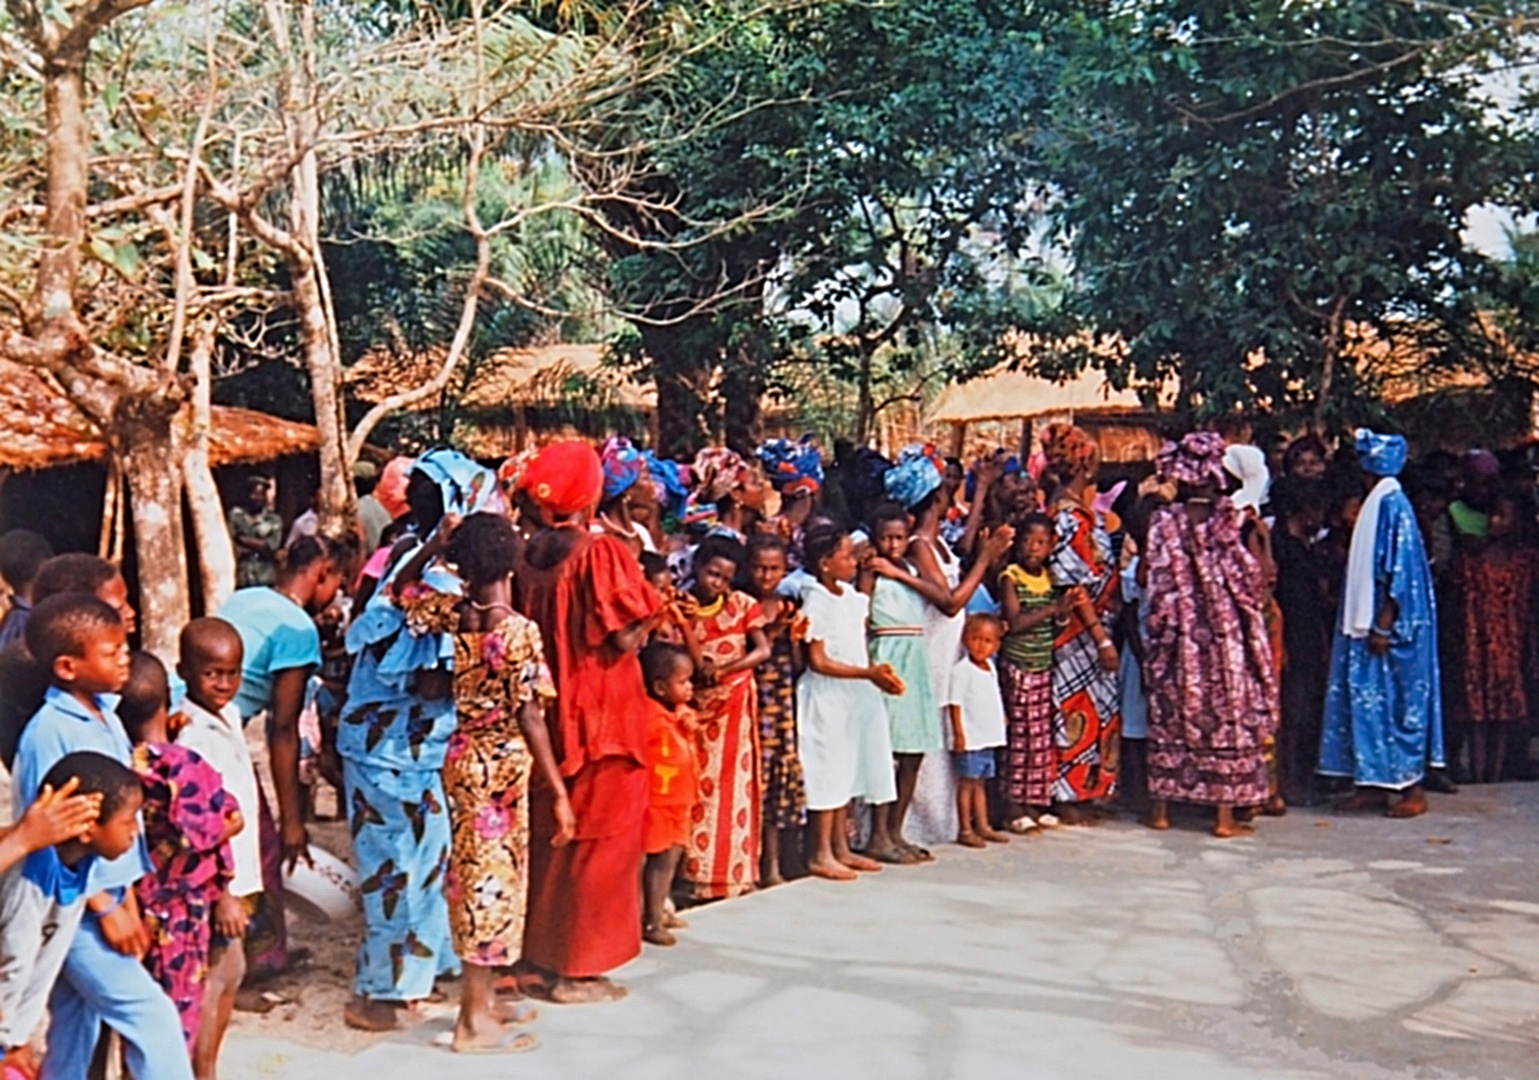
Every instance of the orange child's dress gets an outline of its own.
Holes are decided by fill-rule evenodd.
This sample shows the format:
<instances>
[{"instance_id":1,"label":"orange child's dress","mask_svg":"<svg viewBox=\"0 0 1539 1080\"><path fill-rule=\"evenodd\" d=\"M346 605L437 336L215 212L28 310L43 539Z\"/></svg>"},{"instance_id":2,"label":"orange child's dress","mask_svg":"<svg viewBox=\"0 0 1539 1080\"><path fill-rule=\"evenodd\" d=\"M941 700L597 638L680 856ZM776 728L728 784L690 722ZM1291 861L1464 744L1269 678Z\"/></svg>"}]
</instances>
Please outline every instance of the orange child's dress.
<instances>
[{"instance_id":1,"label":"orange child's dress","mask_svg":"<svg viewBox=\"0 0 1539 1080\"><path fill-rule=\"evenodd\" d=\"M690 731L695 722L693 711L686 704L673 711L649 697L647 709L646 753L650 779L650 799L645 819L644 850L647 855L658 854L688 843L693 811L698 799L698 775Z\"/></svg>"}]
</instances>

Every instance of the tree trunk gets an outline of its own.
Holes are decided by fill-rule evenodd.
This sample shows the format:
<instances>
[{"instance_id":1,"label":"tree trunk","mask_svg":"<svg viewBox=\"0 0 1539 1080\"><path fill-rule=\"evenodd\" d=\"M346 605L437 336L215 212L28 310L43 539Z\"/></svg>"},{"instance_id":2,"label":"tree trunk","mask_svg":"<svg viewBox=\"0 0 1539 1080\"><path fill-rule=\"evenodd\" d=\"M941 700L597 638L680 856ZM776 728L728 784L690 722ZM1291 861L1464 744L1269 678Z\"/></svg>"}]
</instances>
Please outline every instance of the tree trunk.
<instances>
[{"instance_id":1,"label":"tree trunk","mask_svg":"<svg viewBox=\"0 0 1539 1080\"><path fill-rule=\"evenodd\" d=\"M663 326L643 326L641 334L645 353L652 358L653 377L657 393L658 439L656 451L660 457L690 461L698 449L708 441L710 433L705 414L706 404L697 389L697 383L703 373L703 366L697 358L701 335L693 331L692 322Z\"/></svg>"},{"instance_id":2,"label":"tree trunk","mask_svg":"<svg viewBox=\"0 0 1539 1080\"><path fill-rule=\"evenodd\" d=\"M753 354L753 345L738 348L726 365L720 393L723 400L723 417L724 441L728 447L746 456L751 456L762 440L761 400L764 392L763 365Z\"/></svg>"},{"instance_id":3,"label":"tree trunk","mask_svg":"<svg viewBox=\"0 0 1539 1080\"><path fill-rule=\"evenodd\" d=\"M139 619L143 647L171 667L176 663L178 634L190 617L183 530L181 470L173 464L182 459L174 419L164 408L133 408L133 402L125 402L115 432L114 447L120 458L131 501L139 586Z\"/></svg>"},{"instance_id":4,"label":"tree trunk","mask_svg":"<svg viewBox=\"0 0 1539 1080\"><path fill-rule=\"evenodd\" d=\"M864 446L869 444L875 419L875 405L872 385L873 371L873 358L871 352L863 347L858 378L855 441L857 445Z\"/></svg>"},{"instance_id":5,"label":"tree trunk","mask_svg":"<svg viewBox=\"0 0 1539 1080\"><path fill-rule=\"evenodd\" d=\"M235 587L236 558L218 489L212 473L208 445L211 426L211 360L214 338L211 327L199 327L190 357L192 374L195 380L190 411L190 429L183 461L183 476L193 532L197 545L203 611L211 614L216 613Z\"/></svg>"}]
</instances>

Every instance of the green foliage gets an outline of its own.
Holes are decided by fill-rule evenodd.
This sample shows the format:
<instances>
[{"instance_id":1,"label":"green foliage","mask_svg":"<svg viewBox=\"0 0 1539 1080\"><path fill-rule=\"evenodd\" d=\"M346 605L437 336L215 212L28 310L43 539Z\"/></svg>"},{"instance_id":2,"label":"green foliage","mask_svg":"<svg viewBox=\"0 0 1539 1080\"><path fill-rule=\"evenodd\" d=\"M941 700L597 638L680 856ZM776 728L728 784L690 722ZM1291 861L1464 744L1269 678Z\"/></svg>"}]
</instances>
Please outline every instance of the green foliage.
<instances>
[{"instance_id":1,"label":"green foliage","mask_svg":"<svg viewBox=\"0 0 1539 1080\"><path fill-rule=\"evenodd\" d=\"M1053 115L1052 180L1062 195L1054 209L1077 276L1068 311L1075 326L1121 337L1127 352L1109 371L1114 384L1153 387L1177 380L1181 406L1201 415L1243 406L1285 413L1315 404L1320 418L1350 419L1357 396L1374 390L1343 350L1354 328L1413 343L1432 364L1463 361L1481 347L1474 308L1494 269L1462 237L1468 211L1482 204L1511 202L1535 160L1532 134L1493 106L1482 78L1510 43L1504 25L1466 16L1457 6L1360 0L1153 0L1118 6L1080 4L1056 28L1057 47L1067 60Z\"/></svg>"}]
</instances>

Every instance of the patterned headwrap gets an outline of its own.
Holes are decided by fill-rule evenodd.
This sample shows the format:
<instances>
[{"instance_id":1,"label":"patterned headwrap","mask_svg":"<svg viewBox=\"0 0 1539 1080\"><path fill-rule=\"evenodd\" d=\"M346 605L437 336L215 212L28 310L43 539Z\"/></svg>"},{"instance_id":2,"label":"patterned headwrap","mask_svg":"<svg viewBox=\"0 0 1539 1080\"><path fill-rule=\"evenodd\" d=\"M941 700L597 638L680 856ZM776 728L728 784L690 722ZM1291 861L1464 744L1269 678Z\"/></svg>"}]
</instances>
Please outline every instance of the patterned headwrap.
<instances>
[{"instance_id":1,"label":"patterned headwrap","mask_svg":"<svg viewBox=\"0 0 1539 1080\"><path fill-rule=\"evenodd\" d=\"M1156 475L1163 481L1173 481L1195 486L1211 482L1223 487L1226 477L1223 461L1226 444L1223 437L1213 432L1192 432L1177 442L1166 442L1158 454L1156 461Z\"/></svg>"},{"instance_id":2,"label":"patterned headwrap","mask_svg":"<svg viewBox=\"0 0 1539 1080\"><path fill-rule=\"evenodd\" d=\"M897 462L883 477L885 490L889 498L906 508L912 508L943 485L946 467L945 462L932 444L911 444L901 451Z\"/></svg>"},{"instance_id":3,"label":"patterned headwrap","mask_svg":"<svg viewBox=\"0 0 1539 1080\"><path fill-rule=\"evenodd\" d=\"M824 477L821 453L812 442L813 436L809 434L796 441L785 438L772 439L759 447L755 453L764 466L770 483L783 496L816 493L823 485Z\"/></svg>"},{"instance_id":4,"label":"patterned headwrap","mask_svg":"<svg viewBox=\"0 0 1539 1080\"><path fill-rule=\"evenodd\" d=\"M629 439L622 436L613 436L604 443L601 453L603 472L603 499L608 500L613 499L631 488L639 479L645 466L643 456L633 445Z\"/></svg>"},{"instance_id":5,"label":"patterned headwrap","mask_svg":"<svg viewBox=\"0 0 1539 1080\"><path fill-rule=\"evenodd\" d=\"M447 448L434 448L417 458L412 468L413 474L422 474L438 486L442 496L444 512L464 517L479 512L505 512L506 507L493 473L458 451Z\"/></svg>"},{"instance_id":6,"label":"patterned headwrap","mask_svg":"<svg viewBox=\"0 0 1539 1080\"><path fill-rule=\"evenodd\" d=\"M750 473L750 467L739 454L729 449L717 447L702 449L697 455L693 467L699 483L698 491L704 501L715 503L730 495L747 481Z\"/></svg>"},{"instance_id":7,"label":"patterned headwrap","mask_svg":"<svg viewBox=\"0 0 1539 1080\"><path fill-rule=\"evenodd\" d=\"M1048 464L1066 463L1078 467L1093 459L1098 450L1095 440L1081 428L1065 423L1052 423L1045 428L1041 436L1043 454Z\"/></svg>"},{"instance_id":8,"label":"patterned headwrap","mask_svg":"<svg viewBox=\"0 0 1539 1080\"><path fill-rule=\"evenodd\" d=\"M1408 455L1408 444L1404 437L1396 435L1380 434L1366 428L1358 428L1355 433L1355 445L1360 465L1365 471L1381 477L1393 477L1398 475L1405 466Z\"/></svg>"},{"instance_id":9,"label":"patterned headwrap","mask_svg":"<svg viewBox=\"0 0 1539 1080\"><path fill-rule=\"evenodd\" d=\"M497 473L498 483L507 499L511 503L514 492L518 490L521 481L529 465L539 453L538 448L532 447L505 459L498 468Z\"/></svg>"}]
</instances>

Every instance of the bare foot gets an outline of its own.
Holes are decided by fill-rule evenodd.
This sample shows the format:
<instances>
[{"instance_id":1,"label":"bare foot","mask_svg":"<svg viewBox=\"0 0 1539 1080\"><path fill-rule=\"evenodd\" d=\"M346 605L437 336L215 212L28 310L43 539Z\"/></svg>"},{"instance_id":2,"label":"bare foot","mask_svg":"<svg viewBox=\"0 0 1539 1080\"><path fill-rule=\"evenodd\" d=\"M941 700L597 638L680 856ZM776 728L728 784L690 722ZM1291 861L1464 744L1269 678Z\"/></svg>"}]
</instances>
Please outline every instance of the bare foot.
<instances>
[{"instance_id":1,"label":"bare foot","mask_svg":"<svg viewBox=\"0 0 1539 1080\"><path fill-rule=\"evenodd\" d=\"M902 847L911 857L915 863L930 863L935 861L935 856L928 850L920 846L904 842Z\"/></svg>"},{"instance_id":2,"label":"bare foot","mask_svg":"<svg viewBox=\"0 0 1539 1080\"><path fill-rule=\"evenodd\" d=\"M669 929L689 929L689 922L670 909L664 912L662 920L662 926Z\"/></svg>"},{"instance_id":3,"label":"bare foot","mask_svg":"<svg viewBox=\"0 0 1539 1080\"><path fill-rule=\"evenodd\" d=\"M777 870L773 874L762 877L759 884L761 888L769 888L785 884L785 877Z\"/></svg>"},{"instance_id":4,"label":"bare foot","mask_svg":"<svg viewBox=\"0 0 1539 1080\"><path fill-rule=\"evenodd\" d=\"M977 834L988 842L1003 844L1009 842L1009 835L989 827L984 827L977 830Z\"/></svg>"},{"instance_id":5,"label":"bare foot","mask_svg":"<svg viewBox=\"0 0 1539 1080\"><path fill-rule=\"evenodd\" d=\"M457 1026L451 1046L456 1053L473 1054L518 1053L536 1049L539 1045L539 1039L531 1033L512 1033L500 1028L484 1032L473 1032Z\"/></svg>"},{"instance_id":6,"label":"bare foot","mask_svg":"<svg viewBox=\"0 0 1539 1080\"><path fill-rule=\"evenodd\" d=\"M397 1031L403 1028L402 1017L403 1007L393 1002L368 999L354 995L344 1008L344 1023L354 1029L376 1033Z\"/></svg>"},{"instance_id":7,"label":"bare foot","mask_svg":"<svg viewBox=\"0 0 1539 1080\"><path fill-rule=\"evenodd\" d=\"M1268 798L1261 808L1261 812L1264 816L1273 817L1281 817L1286 816L1288 809L1287 803L1281 794L1274 794Z\"/></svg>"},{"instance_id":8,"label":"bare foot","mask_svg":"<svg viewBox=\"0 0 1539 1080\"><path fill-rule=\"evenodd\" d=\"M526 983L526 991L531 996L557 1004L578 1004L611 1002L623 999L628 993L626 988L603 977L591 978L576 978L554 977L550 982Z\"/></svg>"},{"instance_id":9,"label":"bare foot","mask_svg":"<svg viewBox=\"0 0 1539 1080\"><path fill-rule=\"evenodd\" d=\"M838 861L832 859L826 862L820 861L809 862L808 867L809 874L829 880L836 881L852 881L858 879L858 874Z\"/></svg>"},{"instance_id":10,"label":"bare foot","mask_svg":"<svg viewBox=\"0 0 1539 1080\"><path fill-rule=\"evenodd\" d=\"M644 927L643 940L651 944L661 946L673 946L677 944L678 939L672 932L662 926Z\"/></svg>"},{"instance_id":11,"label":"bare foot","mask_svg":"<svg viewBox=\"0 0 1539 1080\"><path fill-rule=\"evenodd\" d=\"M968 831L959 833L957 840L959 845L971 848L983 848L987 846L985 840L975 832Z\"/></svg>"},{"instance_id":12,"label":"bare foot","mask_svg":"<svg viewBox=\"0 0 1539 1080\"><path fill-rule=\"evenodd\" d=\"M1232 812L1235 820L1239 822L1246 823L1253 822L1258 815L1259 807L1248 806L1246 807L1235 807Z\"/></svg>"},{"instance_id":13,"label":"bare foot","mask_svg":"<svg viewBox=\"0 0 1539 1080\"><path fill-rule=\"evenodd\" d=\"M1213 830L1213 836L1220 838L1234 838L1253 834L1255 830L1253 825L1235 822L1227 824L1216 824Z\"/></svg>"},{"instance_id":14,"label":"bare foot","mask_svg":"<svg viewBox=\"0 0 1539 1080\"><path fill-rule=\"evenodd\" d=\"M879 862L852 851L836 858L842 865L859 872L868 873L881 872L882 866Z\"/></svg>"},{"instance_id":15,"label":"bare foot","mask_svg":"<svg viewBox=\"0 0 1539 1080\"><path fill-rule=\"evenodd\" d=\"M1101 818L1088 808L1081 804L1075 803L1067 803L1060 806L1058 816L1061 823L1068 826L1096 826L1102 823Z\"/></svg>"},{"instance_id":16,"label":"bare foot","mask_svg":"<svg viewBox=\"0 0 1539 1080\"><path fill-rule=\"evenodd\" d=\"M1424 795L1419 793L1414 795L1408 795L1384 812L1386 817L1397 819L1403 819L1419 816L1427 812L1429 808L1428 802Z\"/></svg>"},{"instance_id":17,"label":"bare foot","mask_svg":"<svg viewBox=\"0 0 1539 1080\"><path fill-rule=\"evenodd\" d=\"M1387 794L1380 791L1357 791L1352 795L1336 804L1334 808L1337 812L1358 812L1384 809L1387 801Z\"/></svg>"},{"instance_id":18,"label":"bare foot","mask_svg":"<svg viewBox=\"0 0 1539 1080\"><path fill-rule=\"evenodd\" d=\"M1142 824L1151 829L1159 831L1165 831L1171 829L1167 813L1156 814L1152 812L1140 819Z\"/></svg>"},{"instance_id":19,"label":"bare foot","mask_svg":"<svg viewBox=\"0 0 1539 1080\"><path fill-rule=\"evenodd\" d=\"M505 1025L520 1025L532 1023L539 1018L539 1010L533 1006L512 1001L499 1002L495 1015L498 1022Z\"/></svg>"}]
</instances>

